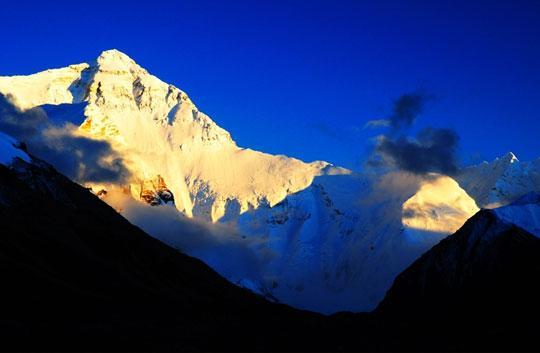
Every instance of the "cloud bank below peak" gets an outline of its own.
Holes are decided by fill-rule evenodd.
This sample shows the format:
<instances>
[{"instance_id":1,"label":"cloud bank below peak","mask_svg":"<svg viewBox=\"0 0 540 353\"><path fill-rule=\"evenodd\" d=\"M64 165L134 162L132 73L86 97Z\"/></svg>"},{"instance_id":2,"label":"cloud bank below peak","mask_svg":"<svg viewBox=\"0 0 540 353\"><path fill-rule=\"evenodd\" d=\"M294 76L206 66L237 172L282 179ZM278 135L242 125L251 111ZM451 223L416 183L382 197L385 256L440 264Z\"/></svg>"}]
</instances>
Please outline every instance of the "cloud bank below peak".
<instances>
[{"instance_id":1,"label":"cloud bank below peak","mask_svg":"<svg viewBox=\"0 0 540 353\"><path fill-rule=\"evenodd\" d=\"M44 110L39 107L23 110L18 108L9 96L0 94L0 131L14 137L26 146L28 152L50 163L68 177L78 182L124 182L130 174L122 158L111 146L107 141L93 139L79 134L77 126L69 122L60 123L51 121Z\"/></svg>"}]
</instances>

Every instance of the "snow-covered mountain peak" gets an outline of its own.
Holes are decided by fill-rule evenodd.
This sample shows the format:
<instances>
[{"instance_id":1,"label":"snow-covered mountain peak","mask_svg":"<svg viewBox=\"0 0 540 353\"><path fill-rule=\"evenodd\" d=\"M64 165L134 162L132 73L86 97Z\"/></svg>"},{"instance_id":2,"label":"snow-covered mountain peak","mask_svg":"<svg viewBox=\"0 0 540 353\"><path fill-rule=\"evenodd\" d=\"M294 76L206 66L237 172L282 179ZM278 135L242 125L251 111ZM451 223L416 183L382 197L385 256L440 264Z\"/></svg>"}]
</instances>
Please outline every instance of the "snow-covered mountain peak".
<instances>
[{"instance_id":1,"label":"snow-covered mountain peak","mask_svg":"<svg viewBox=\"0 0 540 353\"><path fill-rule=\"evenodd\" d=\"M504 156L500 158L501 160L507 163L512 163L517 162L519 161L515 154L513 152L509 152L504 155Z\"/></svg>"},{"instance_id":2,"label":"snow-covered mountain peak","mask_svg":"<svg viewBox=\"0 0 540 353\"><path fill-rule=\"evenodd\" d=\"M14 97L23 109L46 105L65 105L51 114L69 110L69 104L80 103L85 107L80 117L69 117L69 121L83 121L79 129L81 134L91 138L105 140L122 156L132 176L129 187L133 196L139 199L148 194L159 190L145 190L144 185L153 185L158 175L173 194L176 207L186 215L216 221L225 215L232 216L257 208L262 204L273 205L281 201L288 195L299 191L309 186L315 176L325 174L326 163L307 163L284 156L276 156L238 147L228 132L220 127L208 116L200 111L184 92L152 75L128 56L117 50L106 50L96 59L87 64L73 65L64 69L49 70L29 76L0 77L0 93ZM106 185L89 185L99 190L111 187ZM338 173L344 172L335 168Z\"/></svg>"},{"instance_id":3,"label":"snow-covered mountain peak","mask_svg":"<svg viewBox=\"0 0 540 353\"><path fill-rule=\"evenodd\" d=\"M456 178L462 188L466 190L468 194L472 196L480 207L485 208L495 208L509 204L516 200L523 195L531 191L540 192L540 159L532 161L519 161L513 153L510 152L505 155L496 159L490 163L484 162L478 165L465 168L459 172Z\"/></svg>"},{"instance_id":4,"label":"snow-covered mountain peak","mask_svg":"<svg viewBox=\"0 0 540 353\"><path fill-rule=\"evenodd\" d=\"M10 95L11 102L17 105L17 107L23 110L46 104L51 104L56 105L68 103L76 103L81 100L79 92L75 92L74 85L81 80L83 73L88 71L90 65L86 63L76 64L64 68L54 69L50 69L26 76L12 76L0 77L0 93L6 95Z\"/></svg>"},{"instance_id":5,"label":"snow-covered mountain peak","mask_svg":"<svg viewBox=\"0 0 540 353\"><path fill-rule=\"evenodd\" d=\"M99 56L96 61L101 70L106 71L112 71L110 72L118 71L127 70L135 72L147 73L147 71L142 68L132 59L127 55L115 49L111 49L102 52Z\"/></svg>"},{"instance_id":6,"label":"snow-covered mountain peak","mask_svg":"<svg viewBox=\"0 0 540 353\"><path fill-rule=\"evenodd\" d=\"M462 226L465 221L479 210L475 202L463 189L459 187L458 183L450 177L442 175L430 175L432 176L422 183L417 193L406 201L403 205L403 217L402 221L404 226L417 230L435 232L446 234L453 233Z\"/></svg>"}]
</instances>

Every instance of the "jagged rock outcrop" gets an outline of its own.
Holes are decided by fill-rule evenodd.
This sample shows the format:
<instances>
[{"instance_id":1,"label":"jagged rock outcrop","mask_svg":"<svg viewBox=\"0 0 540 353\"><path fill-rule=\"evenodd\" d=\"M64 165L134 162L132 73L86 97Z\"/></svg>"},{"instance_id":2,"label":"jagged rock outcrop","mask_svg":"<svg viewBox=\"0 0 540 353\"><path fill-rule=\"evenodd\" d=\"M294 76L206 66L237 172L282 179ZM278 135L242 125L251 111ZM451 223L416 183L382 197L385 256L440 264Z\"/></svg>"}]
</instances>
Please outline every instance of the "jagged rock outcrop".
<instances>
[{"instance_id":1,"label":"jagged rock outcrop","mask_svg":"<svg viewBox=\"0 0 540 353\"><path fill-rule=\"evenodd\" d=\"M152 206L156 206L169 203L174 205L174 195L167 186L163 178L159 174L153 179L141 181L139 185L137 186L134 184L131 185L131 192L137 197Z\"/></svg>"}]
</instances>

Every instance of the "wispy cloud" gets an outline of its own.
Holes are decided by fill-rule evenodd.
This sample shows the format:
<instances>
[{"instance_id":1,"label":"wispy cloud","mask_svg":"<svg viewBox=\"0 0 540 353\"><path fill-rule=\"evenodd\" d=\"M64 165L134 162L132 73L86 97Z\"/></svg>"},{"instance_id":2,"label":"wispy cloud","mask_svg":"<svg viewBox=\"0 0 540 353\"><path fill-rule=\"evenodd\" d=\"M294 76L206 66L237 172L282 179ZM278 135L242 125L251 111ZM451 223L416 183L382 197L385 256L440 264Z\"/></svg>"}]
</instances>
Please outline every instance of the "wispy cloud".
<instances>
[{"instance_id":1,"label":"wispy cloud","mask_svg":"<svg viewBox=\"0 0 540 353\"><path fill-rule=\"evenodd\" d=\"M254 237L245 237L231 224L211 223L188 218L181 214L173 206L163 206L155 207L139 202L117 189L110 189L106 195L104 200L130 221L161 241L205 262L225 277L234 282L244 279L248 279L260 284L262 279L261 272L266 262L264 252L258 251L254 252L253 248L261 248L257 245L262 241Z\"/></svg>"},{"instance_id":2,"label":"wispy cloud","mask_svg":"<svg viewBox=\"0 0 540 353\"><path fill-rule=\"evenodd\" d=\"M76 126L70 123L61 124L50 121L44 110L38 107L26 110L19 109L8 96L0 95L0 131L12 136L27 145L28 152L50 163L65 175L78 182L114 182L123 181L129 177L129 172L120 156L107 141L93 139L79 134Z\"/></svg>"},{"instance_id":3,"label":"wispy cloud","mask_svg":"<svg viewBox=\"0 0 540 353\"><path fill-rule=\"evenodd\" d=\"M364 126L364 129L377 128L384 127L388 127L391 125L391 121L388 119L377 119L375 120L371 120L367 122Z\"/></svg>"}]
</instances>

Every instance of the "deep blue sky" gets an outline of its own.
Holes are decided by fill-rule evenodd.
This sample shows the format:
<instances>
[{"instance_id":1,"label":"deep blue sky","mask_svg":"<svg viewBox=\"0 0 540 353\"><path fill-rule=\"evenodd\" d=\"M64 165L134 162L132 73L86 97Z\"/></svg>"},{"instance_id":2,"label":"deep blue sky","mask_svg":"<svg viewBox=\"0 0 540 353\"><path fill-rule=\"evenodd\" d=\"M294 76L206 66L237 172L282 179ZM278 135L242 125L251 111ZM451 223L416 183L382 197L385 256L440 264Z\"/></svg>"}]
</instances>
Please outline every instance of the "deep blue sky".
<instances>
[{"instance_id":1,"label":"deep blue sky","mask_svg":"<svg viewBox=\"0 0 540 353\"><path fill-rule=\"evenodd\" d=\"M0 55L0 75L26 74L94 59L102 50L116 48L128 54L152 73L187 92L199 108L232 133L239 145L274 153L281 153L308 160L322 159L356 169L369 148L369 139L382 131L361 129L367 120L389 116L392 100L407 92L422 90L435 96L417 123L417 128L428 125L454 128L461 137L460 155L464 162L493 158L511 150L522 160L540 157L540 1L394 1L234 1L154 1L95 1L45 2L11 1L0 6L0 28L2 35Z\"/></svg>"}]
</instances>

